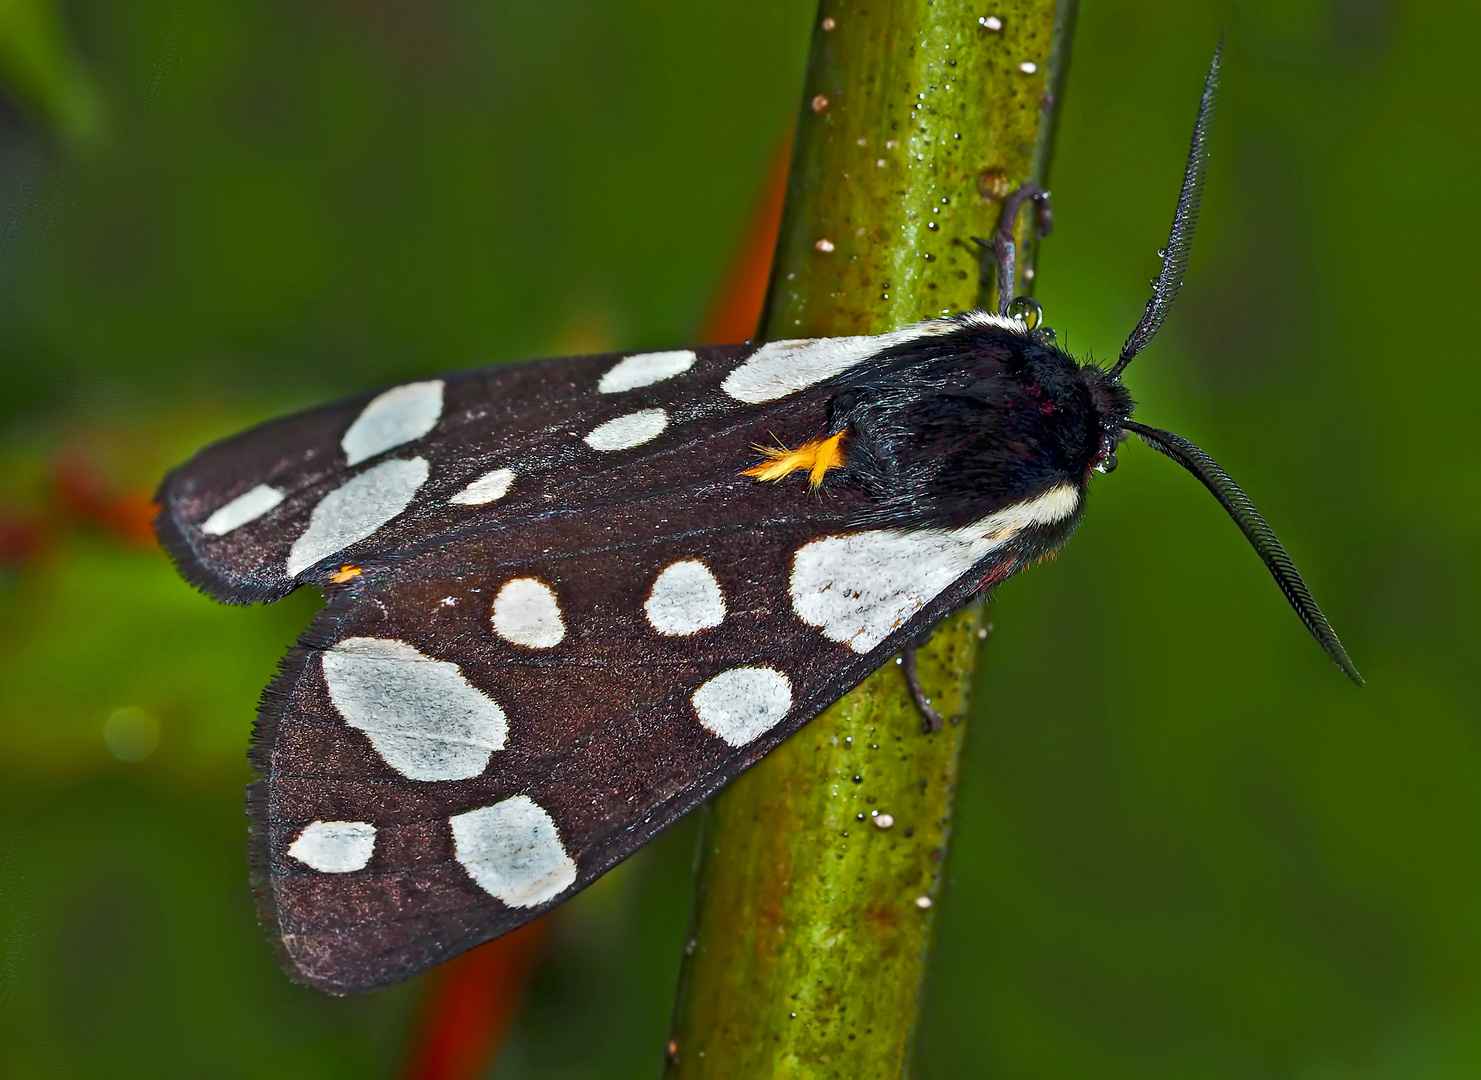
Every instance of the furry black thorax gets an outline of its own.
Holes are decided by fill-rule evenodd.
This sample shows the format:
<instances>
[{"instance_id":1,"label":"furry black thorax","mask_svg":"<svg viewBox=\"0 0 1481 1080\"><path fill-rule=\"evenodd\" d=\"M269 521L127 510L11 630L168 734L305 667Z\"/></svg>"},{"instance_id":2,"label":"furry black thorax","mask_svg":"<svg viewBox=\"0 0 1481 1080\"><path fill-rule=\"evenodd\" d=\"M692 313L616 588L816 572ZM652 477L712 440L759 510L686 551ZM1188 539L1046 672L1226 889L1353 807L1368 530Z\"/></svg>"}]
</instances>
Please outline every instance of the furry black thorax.
<instances>
[{"instance_id":1,"label":"furry black thorax","mask_svg":"<svg viewBox=\"0 0 1481 1080\"><path fill-rule=\"evenodd\" d=\"M965 318L948 333L918 338L886 350L838 379L829 407L830 431L847 431L848 474L872 499L861 524L959 527L1069 481L1083 492L1093 470L1106 471L1134 402L1120 383L1092 364L1081 365L1044 335Z\"/></svg>"}]
</instances>

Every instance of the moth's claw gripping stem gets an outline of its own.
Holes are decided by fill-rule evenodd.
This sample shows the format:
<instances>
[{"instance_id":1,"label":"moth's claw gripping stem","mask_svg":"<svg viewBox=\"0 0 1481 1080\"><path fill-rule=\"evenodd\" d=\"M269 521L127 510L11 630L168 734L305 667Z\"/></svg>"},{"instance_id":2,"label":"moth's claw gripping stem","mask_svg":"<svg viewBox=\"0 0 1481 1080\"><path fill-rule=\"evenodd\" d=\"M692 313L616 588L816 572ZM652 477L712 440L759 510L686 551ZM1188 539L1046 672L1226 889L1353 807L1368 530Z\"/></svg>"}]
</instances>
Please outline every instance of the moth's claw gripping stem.
<instances>
[{"instance_id":1,"label":"moth's claw gripping stem","mask_svg":"<svg viewBox=\"0 0 1481 1080\"><path fill-rule=\"evenodd\" d=\"M933 733L942 730L944 721L940 713L934 709L924 692L919 680L917 664L917 645L913 643L903 647L901 654L901 665L907 686L913 701L922 715L924 731ZM960 718L954 718L954 722L958 722Z\"/></svg>"}]
</instances>

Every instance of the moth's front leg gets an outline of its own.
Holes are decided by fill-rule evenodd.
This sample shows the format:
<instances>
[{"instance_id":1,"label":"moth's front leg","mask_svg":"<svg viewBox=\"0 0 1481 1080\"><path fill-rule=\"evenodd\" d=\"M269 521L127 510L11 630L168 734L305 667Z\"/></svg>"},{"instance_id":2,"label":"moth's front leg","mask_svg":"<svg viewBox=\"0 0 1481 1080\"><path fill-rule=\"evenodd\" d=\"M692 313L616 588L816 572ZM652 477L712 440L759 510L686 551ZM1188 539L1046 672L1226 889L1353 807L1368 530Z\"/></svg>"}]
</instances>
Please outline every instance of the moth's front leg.
<instances>
[{"instance_id":1,"label":"moth's front leg","mask_svg":"<svg viewBox=\"0 0 1481 1080\"><path fill-rule=\"evenodd\" d=\"M1017 251L1013 234L1019 212L1025 202L1032 201L1035 209L1035 228L1037 237L1042 240L1052 230L1053 220L1049 193L1037 184L1027 183L1017 188L1004 199L997 228L988 241L974 235L973 241L992 254L996 275L998 313L1006 316L1015 297Z\"/></svg>"},{"instance_id":2,"label":"moth's front leg","mask_svg":"<svg viewBox=\"0 0 1481 1080\"><path fill-rule=\"evenodd\" d=\"M909 644L902 649L900 656L900 665L911 697L922 717L924 732L933 733L942 730L944 723L943 717L933 706L925 694L919 679L917 660L917 649L929 641L933 629L917 640ZM959 723L965 718L964 713L951 717L951 723Z\"/></svg>"}]
</instances>

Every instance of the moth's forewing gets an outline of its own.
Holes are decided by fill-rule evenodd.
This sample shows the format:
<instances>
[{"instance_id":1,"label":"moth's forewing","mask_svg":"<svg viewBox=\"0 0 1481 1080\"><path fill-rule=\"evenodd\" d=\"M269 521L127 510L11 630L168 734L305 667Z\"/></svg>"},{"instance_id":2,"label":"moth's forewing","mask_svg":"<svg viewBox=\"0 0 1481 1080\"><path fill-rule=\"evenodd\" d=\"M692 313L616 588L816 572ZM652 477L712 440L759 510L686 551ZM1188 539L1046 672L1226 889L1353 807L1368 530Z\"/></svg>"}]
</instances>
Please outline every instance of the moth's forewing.
<instances>
[{"instance_id":1,"label":"moth's forewing","mask_svg":"<svg viewBox=\"0 0 1481 1080\"><path fill-rule=\"evenodd\" d=\"M722 346L638 356L688 357L686 370L645 386L601 392L602 378L632 356L600 355L473 370L356 397L267 423L210 446L164 478L156 530L186 577L216 599L242 603L277 599L305 581L324 579L324 568L420 547L490 516L477 510L497 505L496 516L504 522L549 511L567 485L623 464L594 451L582 441L603 425L639 411L662 409L671 430L740 406L715 392L718 383L752 347ZM318 549L302 543L316 507L348 481L383 476L384 510L397 506L396 497L410 491L401 508L360 539L312 557ZM515 472L506 494L488 503L454 504L448 500L503 466ZM234 505L250 516L239 524L229 516ZM378 416L366 414L380 402Z\"/></svg>"}]
</instances>

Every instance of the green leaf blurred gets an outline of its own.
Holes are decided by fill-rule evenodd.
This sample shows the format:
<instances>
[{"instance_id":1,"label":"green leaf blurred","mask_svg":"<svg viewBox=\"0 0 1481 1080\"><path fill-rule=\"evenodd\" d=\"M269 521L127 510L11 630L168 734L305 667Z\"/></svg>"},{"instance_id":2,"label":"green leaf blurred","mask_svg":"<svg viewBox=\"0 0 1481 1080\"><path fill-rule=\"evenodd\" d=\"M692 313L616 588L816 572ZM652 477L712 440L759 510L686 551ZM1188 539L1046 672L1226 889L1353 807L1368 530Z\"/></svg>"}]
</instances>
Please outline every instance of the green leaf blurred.
<instances>
[{"instance_id":1,"label":"green leaf blurred","mask_svg":"<svg viewBox=\"0 0 1481 1080\"><path fill-rule=\"evenodd\" d=\"M38 112L68 143L83 144L99 135L102 120L100 100L89 76L72 46L57 0L0 0L0 89L13 100Z\"/></svg>"}]
</instances>

